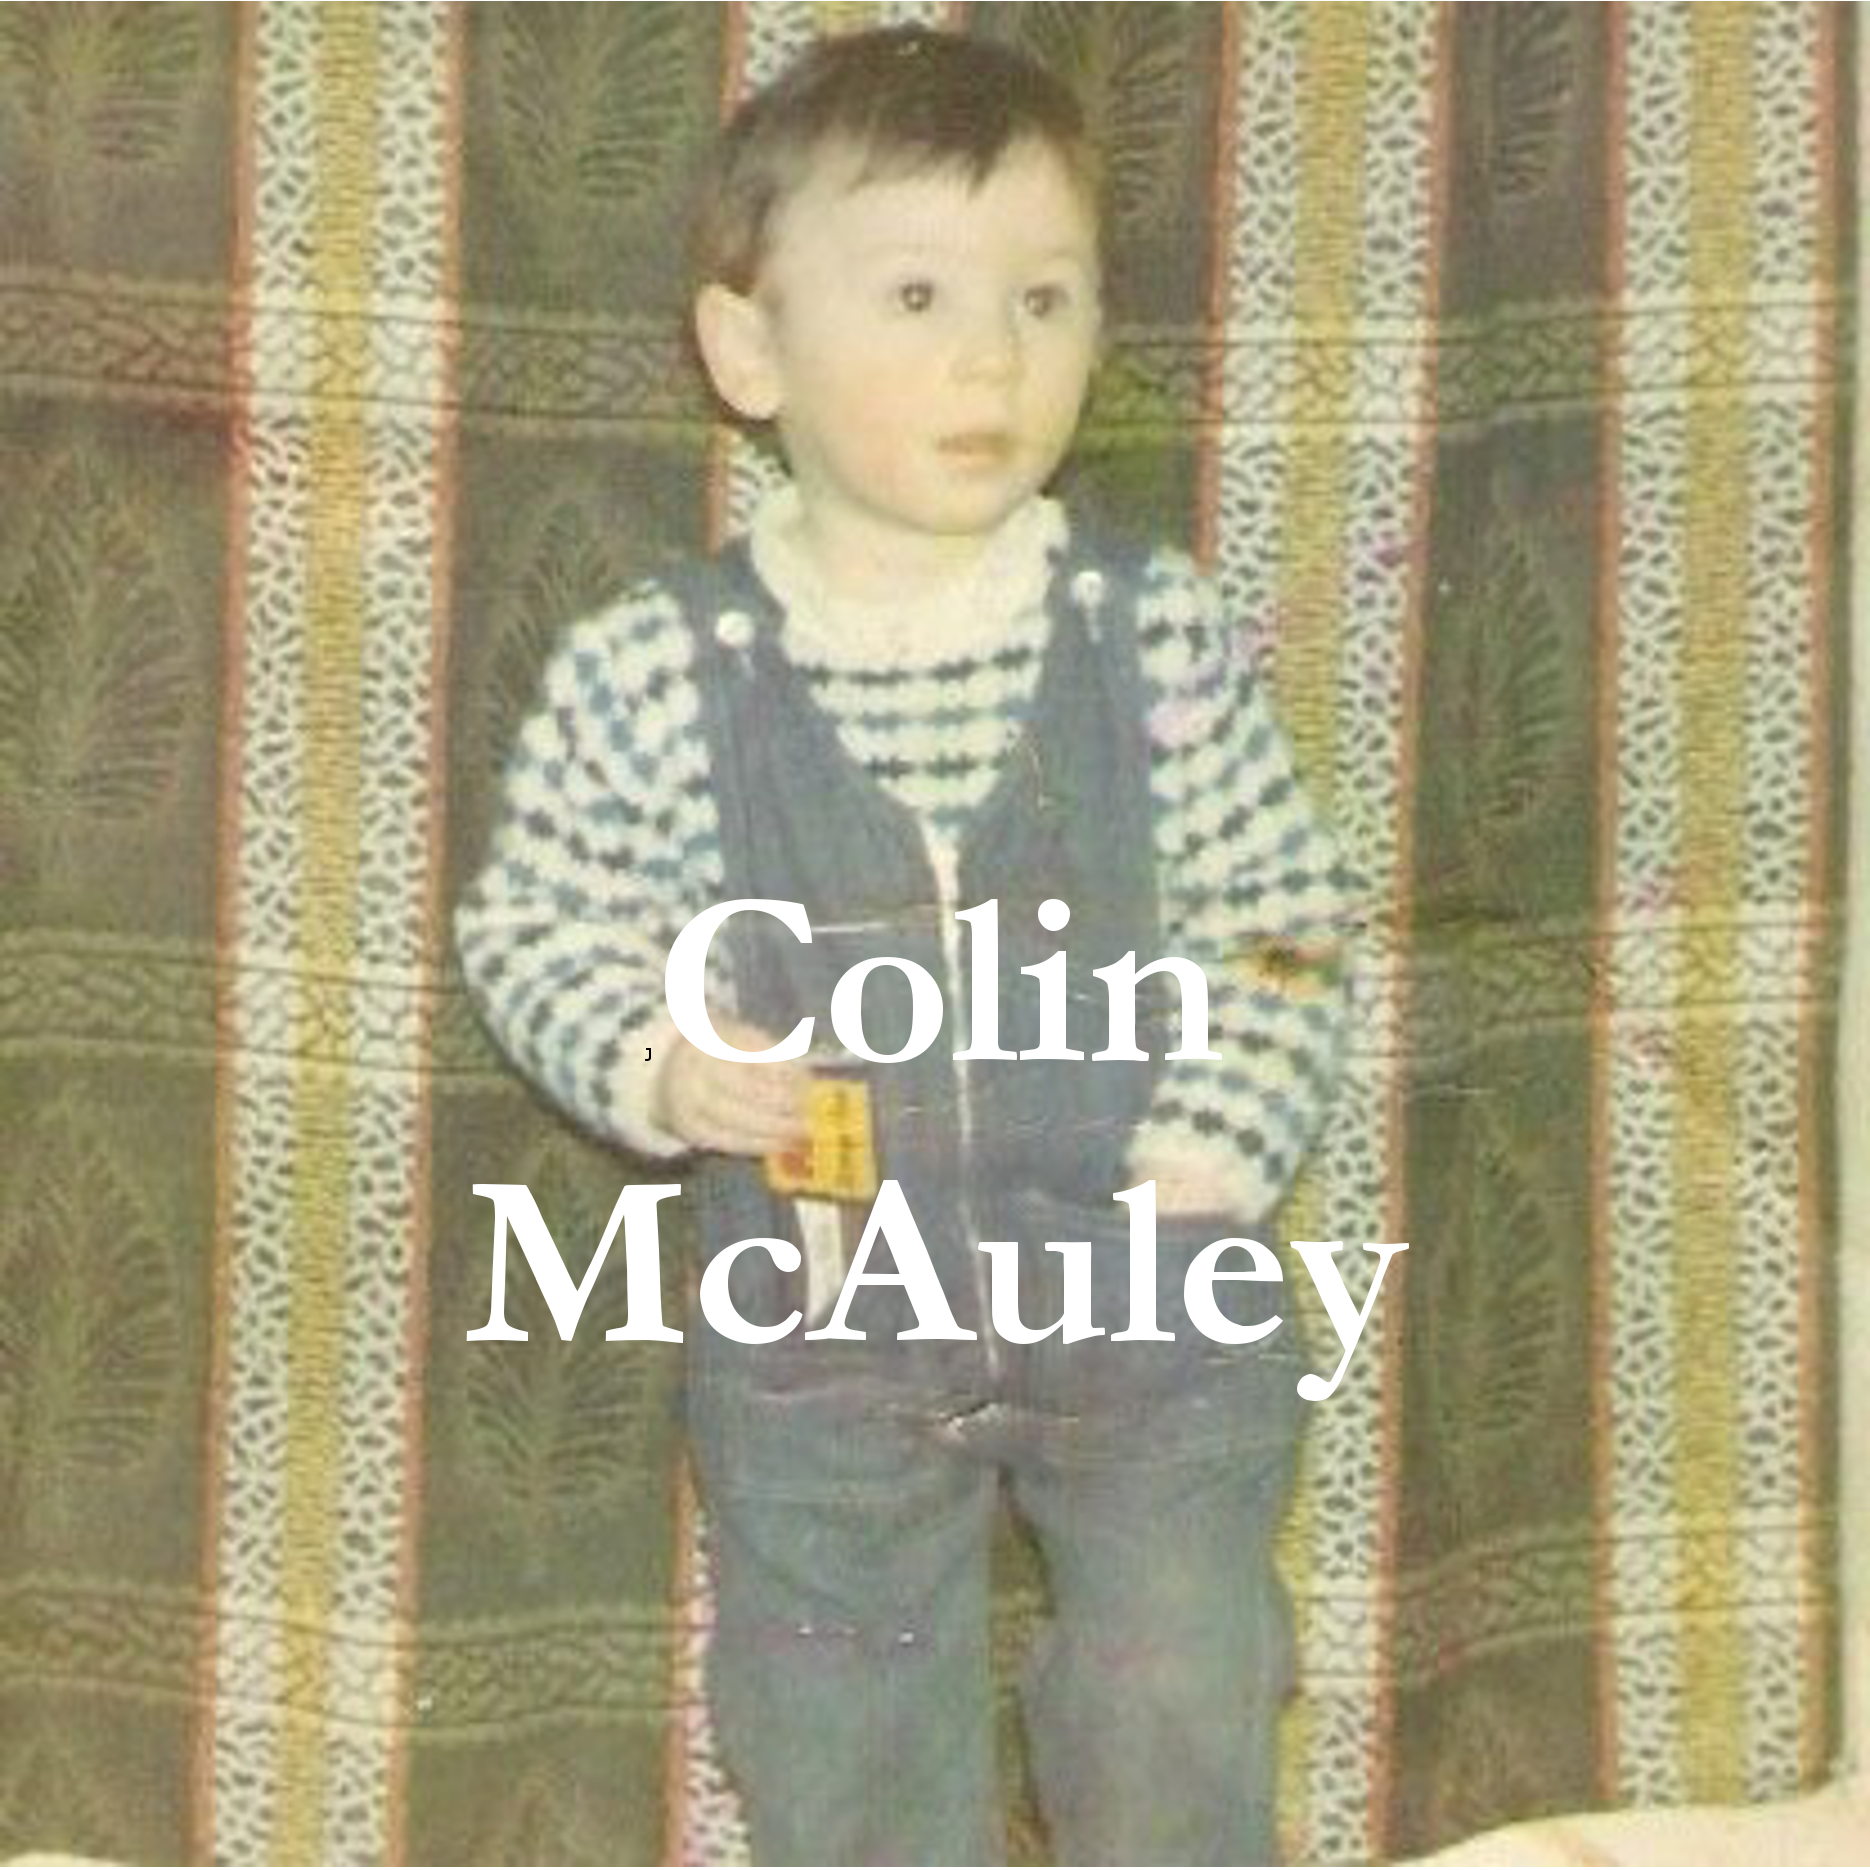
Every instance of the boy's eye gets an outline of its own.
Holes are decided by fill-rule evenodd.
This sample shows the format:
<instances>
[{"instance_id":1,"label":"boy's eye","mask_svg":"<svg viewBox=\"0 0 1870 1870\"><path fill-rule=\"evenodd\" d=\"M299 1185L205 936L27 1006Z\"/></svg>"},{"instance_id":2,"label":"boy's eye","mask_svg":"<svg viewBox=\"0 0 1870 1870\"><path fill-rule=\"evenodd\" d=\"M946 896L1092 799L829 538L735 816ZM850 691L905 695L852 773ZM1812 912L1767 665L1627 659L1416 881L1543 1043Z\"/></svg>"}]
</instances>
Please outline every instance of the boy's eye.
<instances>
[{"instance_id":1,"label":"boy's eye","mask_svg":"<svg viewBox=\"0 0 1870 1870\"><path fill-rule=\"evenodd\" d=\"M1071 301L1068 287L1055 282L1029 287L1023 295L1023 304L1028 314L1039 319L1051 318L1064 311Z\"/></svg>"},{"instance_id":2,"label":"boy's eye","mask_svg":"<svg viewBox=\"0 0 1870 1870\"><path fill-rule=\"evenodd\" d=\"M934 302L935 290L933 283L924 279L914 279L900 283L894 290L894 298L899 308L910 313L920 313L929 310Z\"/></svg>"}]
</instances>

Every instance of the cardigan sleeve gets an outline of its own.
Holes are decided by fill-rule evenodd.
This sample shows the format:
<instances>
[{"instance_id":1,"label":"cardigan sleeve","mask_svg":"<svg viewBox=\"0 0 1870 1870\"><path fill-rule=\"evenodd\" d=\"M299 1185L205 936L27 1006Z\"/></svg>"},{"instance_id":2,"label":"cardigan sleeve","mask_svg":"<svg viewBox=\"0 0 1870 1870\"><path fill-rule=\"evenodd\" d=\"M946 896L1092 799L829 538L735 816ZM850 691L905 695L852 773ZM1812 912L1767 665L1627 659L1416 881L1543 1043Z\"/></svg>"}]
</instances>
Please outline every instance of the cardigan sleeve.
<instances>
[{"instance_id":1,"label":"cardigan sleeve","mask_svg":"<svg viewBox=\"0 0 1870 1870\"><path fill-rule=\"evenodd\" d=\"M648 1155L673 1155L685 1147L649 1117L655 1069L668 1055L664 971L668 950L682 927L720 894L719 839L693 677L691 640L672 597L646 585L600 615L572 627L547 662L540 693L509 761L487 860L462 897L454 919L456 946L470 997L503 1052L551 1099L592 1131Z\"/></svg>"},{"instance_id":2,"label":"cardigan sleeve","mask_svg":"<svg viewBox=\"0 0 1870 1870\"><path fill-rule=\"evenodd\" d=\"M1242 636L1225 627L1213 588L1179 555L1161 553L1150 569L1139 614L1139 644L1150 693L1149 744L1164 951L1196 962L1208 982L1211 1060L1169 1060L1158 1078L1151 1111L1132 1144L1128 1166L1140 1180L1155 1175L1213 1188L1216 1206L1260 1223L1276 1211L1326 1120L1341 1067L1347 1017L1346 945L1357 895L1329 828L1300 783L1290 746Z\"/></svg>"}]
</instances>

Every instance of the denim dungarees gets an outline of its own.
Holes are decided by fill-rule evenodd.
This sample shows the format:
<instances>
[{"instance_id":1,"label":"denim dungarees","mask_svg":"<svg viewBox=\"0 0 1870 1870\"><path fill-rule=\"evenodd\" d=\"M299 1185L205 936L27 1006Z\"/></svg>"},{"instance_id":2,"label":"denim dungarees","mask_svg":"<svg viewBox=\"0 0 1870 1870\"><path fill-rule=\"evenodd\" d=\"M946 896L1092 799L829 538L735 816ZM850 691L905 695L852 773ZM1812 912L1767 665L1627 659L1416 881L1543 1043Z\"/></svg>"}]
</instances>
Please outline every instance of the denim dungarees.
<instances>
[{"instance_id":1,"label":"denim dungarees","mask_svg":"<svg viewBox=\"0 0 1870 1870\"><path fill-rule=\"evenodd\" d=\"M761 1862L996 1862L1002 1851L988 1648L990 1530L1002 1479L1045 1550L1055 1614L1025 1662L1025 1705L1036 1786L1062 1862L1248 1863L1273 1859L1274 1719L1291 1681L1289 1616L1269 1550L1289 1489L1301 1354L1280 1286L1221 1281L1212 1288L1224 1314L1244 1323L1285 1311L1282 1328L1253 1347L1225 1348L1198 1334L1182 1307L1182 1275L1194 1253L1265 1218L1225 1214L1158 1221L1158 1322L1173 1342L1004 1343L991 1331L982 1240L1018 1240L1020 1313L1029 1327L1060 1316L1063 1261L1047 1241L1091 1241L1094 1322L1114 1333L1130 1323L1126 1148L1180 1020L1159 976L1138 992L1137 1041L1150 1063L1092 1060L1107 1043L1107 991L1091 972L1134 952L1139 966L1160 955L1146 712L1133 615L1138 558L1078 542L1054 569L1048 601L1052 627L1029 717L942 876L916 816L859 766L783 650L780 613L740 544L674 583L692 627L722 835L726 896L802 902L813 928L809 946L757 913L722 928L740 1013L779 1034L809 1013L827 1036L832 988L847 970L878 955L914 959L942 986L942 1035L916 1059L864 1067L882 1175L899 1181L966 1342L896 1340L916 1319L900 1286L867 1287L846 1318L866 1339L741 1345L693 1320L688 1414L714 1547L718 1616L709 1674L717 1726ZM954 911L999 902L999 1039L1012 1052L1039 1045L1038 987L1021 969L1067 951L1069 1043L1082 1061L955 1062L970 1035L968 930ZM715 1156L688 1174L705 1256L752 1235L804 1240L793 1202L770 1191L758 1163ZM756 1249L735 1263L731 1296L750 1322L777 1323L799 1304L798 1285ZM911 997L900 969L872 971L862 1001L868 1045L889 1054L908 1039ZM1035 916L1048 897L1070 905L1070 923L1053 934Z\"/></svg>"}]
</instances>

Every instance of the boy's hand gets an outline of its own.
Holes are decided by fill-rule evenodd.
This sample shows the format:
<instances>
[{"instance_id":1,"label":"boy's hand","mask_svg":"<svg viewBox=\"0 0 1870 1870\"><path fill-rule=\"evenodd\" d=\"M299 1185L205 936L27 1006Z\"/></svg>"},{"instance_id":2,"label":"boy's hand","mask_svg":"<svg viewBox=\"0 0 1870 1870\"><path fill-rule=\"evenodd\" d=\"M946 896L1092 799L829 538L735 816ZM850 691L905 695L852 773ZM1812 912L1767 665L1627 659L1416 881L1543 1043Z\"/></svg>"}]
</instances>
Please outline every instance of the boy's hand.
<instances>
[{"instance_id":1,"label":"boy's hand","mask_svg":"<svg viewBox=\"0 0 1870 1870\"><path fill-rule=\"evenodd\" d=\"M1159 1218L1224 1215L1229 1209L1232 1189L1222 1178L1192 1174L1156 1176L1156 1207Z\"/></svg>"},{"instance_id":2,"label":"boy's hand","mask_svg":"<svg viewBox=\"0 0 1870 1870\"><path fill-rule=\"evenodd\" d=\"M1202 1144L1183 1139L1156 1137L1135 1153L1124 1171L1133 1180L1154 1180L1156 1211L1159 1218L1224 1217L1241 1211L1240 1172L1230 1150L1217 1143Z\"/></svg>"},{"instance_id":3,"label":"boy's hand","mask_svg":"<svg viewBox=\"0 0 1870 1870\"><path fill-rule=\"evenodd\" d=\"M654 1118L660 1127L695 1148L736 1155L764 1156L802 1143L807 1133L806 1094L810 1071L801 1061L759 1064L722 1060L675 1034L670 1055L659 1076L654 1099ZM764 1050L778 1043L778 1036L736 1019L720 1017L714 1024L721 1039L742 1050Z\"/></svg>"}]
</instances>

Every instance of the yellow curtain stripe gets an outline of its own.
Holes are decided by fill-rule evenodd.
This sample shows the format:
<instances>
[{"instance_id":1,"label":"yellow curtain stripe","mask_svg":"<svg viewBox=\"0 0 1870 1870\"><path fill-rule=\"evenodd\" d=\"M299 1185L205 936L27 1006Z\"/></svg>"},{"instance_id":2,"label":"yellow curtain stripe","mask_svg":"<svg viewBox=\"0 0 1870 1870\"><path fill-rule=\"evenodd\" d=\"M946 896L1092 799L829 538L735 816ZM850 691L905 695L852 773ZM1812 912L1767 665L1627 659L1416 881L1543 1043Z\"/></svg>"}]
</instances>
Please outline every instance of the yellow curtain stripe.
<instances>
[{"instance_id":1,"label":"yellow curtain stripe","mask_svg":"<svg viewBox=\"0 0 1870 1870\"><path fill-rule=\"evenodd\" d=\"M363 416L374 209L377 22L374 7L344 4L319 8L315 114L314 296L321 367L308 437L311 496L303 653L304 770L317 777L304 800L304 861L299 894L300 963L313 983L336 984L350 975L354 957L353 889L357 869L363 525L367 441ZM350 1206L351 1072L342 1058L301 1063L296 1084L292 1318L289 1344L292 1417L284 1503L282 1675L292 1698L282 1733L274 1862L314 1862L322 1859L322 1814L340 1431L346 1255ZM316 1031L301 1011L294 1038L301 1051L332 1050L332 1033Z\"/></svg>"},{"instance_id":2,"label":"yellow curtain stripe","mask_svg":"<svg viewBox=\"0 0 1870 1870\"><path fill-rule=\"evenodd\" d=\"M1690 144L1690 271L1693 356L1715 361L1721 383L1688 401L1681 707L1681 900L1691 920L1730 913L1741 879L1744 773L1735 752L1743 745L1748 540L1747 411L1735 380L1746 372L1746 298L1751 278L1749 223L1753 179L1751 7L1721 2L1692 9ZM1715 1005L1679 1013L1675 1204L1679 1509L1687 1536L1683 1574L1684 1765L1690 1799L1710 1803L1743 1797L1744 1651L1738 1630L1716 1613L1735 1602L1736 1556L1730 1516L1736 1488L1732 1271L1745 1242L1733 1161L1737 1053L1731 1019L1740 981L1733 925L1722 920L1684 934L1683 979L1697 995L1712 994Z\"/></svg>"},{"instance_id":3,"label":"yellow curtain stripe","mask_svg":"<svg viewBox=\"0 0 1870 1870\"><path fill-rule=\"evenodd\" d=\"M1340 645L1340 568L1349 508L1347 483L1353 347L1361 269L1370 19L1364 6L1304 10L1297 108L1300 147L1295 220L1303 235L1297 244L1290 335L1331 344L1331 368L1297 390L1284 414L1290 443L1282 499L1285 521L1280 568L1276 676L1283 717L1310 785L1328 803L1334 788ZM1279 1541L1283 1567L1298 1615L1301 1643L1314 1570L1310 1562L1317 1530L1308 1463L1301 1443L1299 1487ZM1301 1697L1286 1714L1281 1752L1280 1805L1288 1813L1304 1812L1313 1771L1313 1716ZM1324 1202L1316 1171L1305 1173L1282 1215L1282 1238L1321 1238ZM1316 1304L1299 1304L1310 1343L1329 1336Z\"/></svg>"},{"instance_id":4,"label":"yellow curtain stripe","mask_svg":"<svg viewBox=\"0 0 1870 1870\"><path fill-rule=\"evenodd\" d=\"M1297 247L1292 314L1294 335L1326 345L1327 366L1297 391L1285 413L1291 440L1282 502L1286 515L1277 640L1277 683L1284 717L1309 783L1328 804L1334 789L1343 542L1350 502L1346 468L1361 251L1366 90L1372 25L1367 7L1351 6L1304 9L1296 224L1304 233Z\"/></svg>"},{"instance_id":5,"label":"yellow curtain stripe","mask_svg":"<svg viewBox=\"0 0 1870 1870\"><path fill-rule=\"evenodd\" d=\"M835 36L888 23L881 15L881 7L873 0L815 0L812 9L817 30L825 36Z\"/></svg>"}]
</instances>

